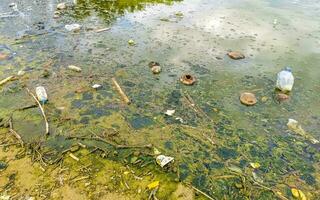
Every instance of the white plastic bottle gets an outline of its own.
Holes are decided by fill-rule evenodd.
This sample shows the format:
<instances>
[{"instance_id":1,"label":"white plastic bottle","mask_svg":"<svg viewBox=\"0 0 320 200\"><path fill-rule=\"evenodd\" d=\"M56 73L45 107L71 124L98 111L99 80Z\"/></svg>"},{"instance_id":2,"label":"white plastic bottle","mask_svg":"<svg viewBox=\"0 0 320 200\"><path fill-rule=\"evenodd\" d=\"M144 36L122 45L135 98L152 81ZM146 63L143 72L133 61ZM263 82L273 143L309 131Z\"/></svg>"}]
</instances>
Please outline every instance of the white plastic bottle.
<instances>
[{"instance_id":1,"label":"white plastic bottle","mask_svg":"<svg viewBox=\"0 0 320 200\"><path fill-rule=\"evenodd\" d=\"M286 67L285 69L279 72L277 76L277 80L276 87L280 90L284 92L290 92L292 89L294 82L294 75L293 77L292 71L290 67Z\"/></svg>"},{"instance_id":2,"label":"white plastic bottle","mask_svg":"<svg viewBox=\"0 0 320 200\"><path fill-rule=\"evenodd\" d=\"M39 101L44 104L48 99L46 91L44 87L43 86L39 86L37 87L36 88L36 94Z\"/></svg>"}]
</instances>

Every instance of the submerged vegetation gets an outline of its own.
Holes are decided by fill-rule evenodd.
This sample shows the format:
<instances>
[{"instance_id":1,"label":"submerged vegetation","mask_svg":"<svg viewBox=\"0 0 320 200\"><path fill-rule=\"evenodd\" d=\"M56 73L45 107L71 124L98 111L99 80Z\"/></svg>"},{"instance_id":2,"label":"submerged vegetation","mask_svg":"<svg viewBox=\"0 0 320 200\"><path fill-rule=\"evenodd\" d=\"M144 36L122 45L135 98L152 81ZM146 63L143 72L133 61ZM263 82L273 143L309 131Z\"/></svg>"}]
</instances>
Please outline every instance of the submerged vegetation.
<instances>
[{"instance_id":1,"label":"submerged vegetation","mask_svg":"<svg viewBox=\"0 0 320 200\"><path fill-rule=\"evenodd\" d=\"M316 34L301 38L305 31L313 28L314 19L297 14L293 17L309 22L290 39L281 36L300 26L286 18L286 14L273 10L274 2L267 6L250 1L246 2L247 7L259 9L259 13L249 11L242 6L234 7L233 2L205 1L196 2L148 1L80 1L69 7L53 22L42 13L21 9L28 24L23 32L18 18L1 19L0 24L0 59L0 80L13 76L1 84L0 108L0 199L204 199L316 199L320 194L320 146L309 139L319 138L320 107L317 100L320 96L318 59L313 48L302 51L298 44L303 45L315 40ZM294 64L293 71L298 77L289 101L279 102L275 89L275 75L285 64ZM35 86L44 86L48 93L48 102L39 106L30 93L35 93ZM251 92L255 94L255 104L249 107L240 103L239 97L242 92ZM306 130L296 132L287 127L288 118L298 119ZM227 54L231 48L242 50L246 55L243 60L231 60ZM81 23L83 27L77 32L66 32L64 24L71 21ZM163 167L157 165L156 158L159 154L173 157L174 161ZM265 16L271 13L282 21L280 25L266 22ZM157 74L152 73L148 64L155 59L162 70ZM181 77L192 77L192 84L182 84ZM261 29L273 30L271 40ZM47 135L44 115L49 123L50 129ZM24 0L20 6L35 6ZM146 17L133 13L144 10ZM23 38L18 34L13 36L11 32L22 32ZM241 15L241 19L233 15L235 11ZM109 29L104 29L109 22L113 22ZM44 0L39 6L47 7ZM221 23L227 29L219 29ZM14 22L18 22L15 27L10 26ZM209 22L208 18L218 20ZM156 5L162 3L171 6ZM246 27L252 27L252 33ZM102 87L91 87L97 84ZM4 3L0 8L5 9ZM298 8L290 7L293 11Z\"/></svg>"}]
</instances>

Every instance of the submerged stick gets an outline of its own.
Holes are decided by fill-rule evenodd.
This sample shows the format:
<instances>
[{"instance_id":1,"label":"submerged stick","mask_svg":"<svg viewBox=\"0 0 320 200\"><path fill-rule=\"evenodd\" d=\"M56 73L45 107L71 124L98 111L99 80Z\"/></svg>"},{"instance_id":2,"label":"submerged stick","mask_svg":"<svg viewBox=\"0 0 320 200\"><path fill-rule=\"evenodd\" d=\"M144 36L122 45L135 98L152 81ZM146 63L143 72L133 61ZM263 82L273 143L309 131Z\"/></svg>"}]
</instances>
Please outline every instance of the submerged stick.
<instances>
[{"instance_id":1,"label":"submerged stick","mask_svg":"<svg viewBox=\"0 0 320 200\"><path fill-rule=\"evenodd\" d=\"M31 95L38 105L40 109L44 119L46 128L46 132L45 133L46 135L49 134L49 124L47 120L47 118L45 114L44 110L41 104L33 93L27 88L26 87L27 92Z\"/></svg>"},{"instance_id":2,"label":"submerged stick","mask_svg":"<svg viewBox=\"0 0 320 200\"><path fill-rule=\"evenodd\" d=\"M103 32L109 30L110 30L109 26L108 28L105 28L97 29L93 32L98 33Z\"/></svg>"},{"instance_id":3,"label":"submerged stick","mask_svg":"<svg viewBox=\"0 0 320 200\"><path fill-rule=\"evenodd\" d=\"M14 76L10 76L0 81L0 86L1 86L10 81L14 78Z\"/></svg>"},{"instance_id":4,"label":"submerged stick","mask_svg":"<svg viewBox=\"0 0 320 200\"><path fill-rule=\"evenodd\" d=\"M130 104L131 102L130 100L124 92L118 83L115 78L112 78L113 83L115 86L117 90L126 104Z\"/></svg>"},{"instance_id":5,"label":"submerged stick","mask_svg":"<svg viewBox=\"0 0 320 200\"><path fill-rule=\"evenodd\" d=\"M13 129L12 117L10 117L9 120L10 133L12 133L16 138L16 140L17 138L22 147L24 146L24 143L21 136Z\"/></svg>"},{"instance_id":6,"label":"submerged stick","mask_svg":"<svg viewBox=\"0 0 320 200\"><path fill-rule=\"evenodd\" d=\"M209 199L212 200L216 200L210 196L197 188L191 185L192 188L199 193L203 195Z\"/></svg>"},{"instance_id":7,"label":"submerged stick","mask_svg":"<svg viewBox=\"0 0 320 200\"><path fill-rule=\"evenodd\" d=\"M100 137L90 137L74 136L70 136L68 137L67 138L67 139L71 139L88 140L93 140L100 141L115 147L116 148L120 149L131 148L152 148L152 144L140 145L123 145L115 144L115 143L104 139Z\"/></svg>"}]
</instances>

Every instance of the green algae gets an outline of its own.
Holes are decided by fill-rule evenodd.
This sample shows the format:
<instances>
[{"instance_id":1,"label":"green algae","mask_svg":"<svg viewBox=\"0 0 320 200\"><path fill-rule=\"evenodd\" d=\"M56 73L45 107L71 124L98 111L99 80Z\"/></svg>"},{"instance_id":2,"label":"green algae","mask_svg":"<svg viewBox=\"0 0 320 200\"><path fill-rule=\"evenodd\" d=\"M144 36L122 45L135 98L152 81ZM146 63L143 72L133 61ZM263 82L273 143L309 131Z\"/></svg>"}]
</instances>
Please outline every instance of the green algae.
<instances>
[{"instance_id":1,"label":"green algae","mask_svg":"<svg viewBox=\"0 0 320 200\"><path fill-rule=\"evenodd\" d=\"M319 171L319 147L311 144L303 139L287 133L286 122L289 117L298 116L306 125L310 125L310 133L317 137L319 108L316 100L319 96L317 84L317 64L319 60L315 56L302 54L293 59L291 54L282 54L283 50L281 46L274 47L278 54L286 58L274 61L272 53L264 47L264 56L254 51L256 57L249 57L247 61L231 62L225 57L218 61L212 61L212 56L196 49L197 45L188 40L183 39L184 34L188 34L188 30L184 28L180 35L175 33L175 37L193 46L190 59L181 63L171 61L174 56L182 56L187 47L179 48L180 42L173 42L175 51L167 51L160 45L152 46L152 40L145 34L138 35L151 44L137 41L137 46L128 51L126 42L132 35L121 35L116 32L106 36L96 36L99 41L92 46L98 48L111 47L110 56L106 55L99 56L76 51L77 56L67 51L68 45L61 47L68 56L54 57L55 53L50 50L34 54L33 50L39 47L32 42L23 43L28 47L20 51L17 44L12 48L21 54L2 64L1 77L12 74L27 66L31 70L24 77L1 88L3 94L0 98L1 117L8 117L15 109L34 102L25 92L24 84L33 89L37 84L43 84L48 88L49 102L45 107L52 129L52 134L48 139L49 147L57 151L53 161L62 152L78 142L64 139L68 136L89 136L97 134L119 144L132 145L151 143L164 154L174 156L176 161L174 167L180 172L174 173L159 168L154 161L154 157L136 153L135 150L118 150L109 145L93 141L81 141L92 148L96 146L101 148L94 159L87 161L96 165L98 170L105 166L117 168L139 161L142 167L139 172L148 171L159 173L160 184L159 198L168 199L176 184L173 180L177 178L185 183L189 183L215 198L242 199L250 198L261 199L275 199L276 195L270 191L255 187L252 180L242 184L240 176L229 179L217 179L215 178L230 173L229 164L237 166L243 171L245 177L251 177L249 162L258 162L261 166L257 173L266 186L276 188L289 197L290 187L297 186L302 187L311 197L313 191L318 195ZM128 11L143 10L147 4L160 2L115 1L105 3L98 1L79 1L78 5L69 13L71 17L84 20L94 12L106 22L114 21L116 17L124 15ZM290 102L281 105L274 100L274 78L279 68L288 63L293 63L301 68L295 67L298 77ZM25 140L37 140L43 136L43 124L41 115L37 107L26 111L13 113L14 125ZM128 95L133 101L133 105L125 106L109 80L111 76L116 76ZM123 191L134 193L141 183L135 183L130 179L126 180L133 189L127 190L122 178L115 175L109 190ZM238 100L240 91L255 91L259 101L255 107L242 106ZM156 78L148 71L146 59L157 57L166 70ZM240 48L244 44L249 43L250 39L244 39L235 44L235 40L218 37L222 44L216 48L224 54L226 48ZM178 80L181 73L189 70L197 76L199 82L191 87L181 85ZM42 77L42 67L52 56L57 64L48 69L59 76ZM84 66L84 71L80 76L64 69L71 61ZM185 100L185 93L189 94L195 102L211 120L198 113ZM103 83L103 88L97 91L89 89L93 82ZM168 109L176 109L175 116L166 116L162 114ZM203 36L193 32L199 40L213 37L211 33ZM79 94L74 92L81 86L85 86L88 90ZM216 42L208 39L209 43L203 47L207 50ZM145 48L158 50L155 54L144 52ZM81 34L77 40L86 39L96 41ZM265 103L259 100L264 96L269 97ZM117 136L112 136L112 128L117 130ZM3 39L1 43L12 43ZM292 46L296 51L300 52L298 47ZM184 123L175 119L181 117ZM81 157L85 155L80 152L77 156ZM34 37L34 41L43 39ZM247 23L237 22L245 26ZM152 23L150 27L158 27ZM241 188L235 187L241 183ZM77 164L73 163L76 170ZM278 67L268 67L274 65Z\"/></svg>"}]
</instances>

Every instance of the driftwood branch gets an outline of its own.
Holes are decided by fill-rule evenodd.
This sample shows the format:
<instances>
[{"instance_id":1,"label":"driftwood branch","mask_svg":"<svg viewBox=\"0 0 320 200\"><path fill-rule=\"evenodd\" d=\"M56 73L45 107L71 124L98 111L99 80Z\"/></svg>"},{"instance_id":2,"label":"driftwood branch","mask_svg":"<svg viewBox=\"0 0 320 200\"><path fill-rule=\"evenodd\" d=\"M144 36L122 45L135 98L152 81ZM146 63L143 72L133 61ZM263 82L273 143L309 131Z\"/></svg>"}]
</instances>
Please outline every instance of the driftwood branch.
<instances>
[{"instance_id":1,"label":"driftwood branch","mask_svg":"<svg viewBox=\"0 0 320 200\"><path fill-rule=\"evenodd\" d=\"M43 106L41 104L33 93L27 88L26 87L27 92L31 95L38 105L40 109L43 116L45 122L46 130L45 134L49 134L49 124L47 120L47 118L45 114Z\"/></svg>"},{"instance_id":2,"label":"driftwood branch","mask_svg":"<svg viewBox=\"0 0 320 200\"><path fill-rule=\"evenodd\" d=\"M100 141L104 143L108 144L115 147L116 148L120 149L131 148L151 148L152 146L152 144L140 145L120 145L113 142L109 141L97 136L93 137L74 136L70 136L66 138L68 139L72 139L89 140L93 140Z\"/></svg>"},{"instance_id":3,"label":"driftwood branch","mask_svg":"<svg viewBox=\"0 0 320 200\"><path fill-rule=\"evenodd\" d=\"M131 102L127 95L126 95L118 83L115 78L112 78L112 81L116 88L119 93L126 104L130 104Z\"/></svg>"}]
</instances>

